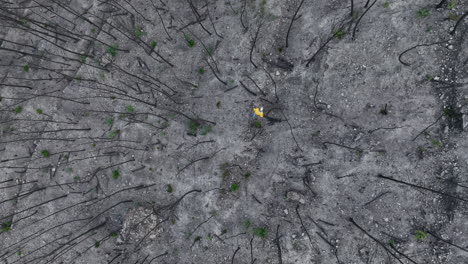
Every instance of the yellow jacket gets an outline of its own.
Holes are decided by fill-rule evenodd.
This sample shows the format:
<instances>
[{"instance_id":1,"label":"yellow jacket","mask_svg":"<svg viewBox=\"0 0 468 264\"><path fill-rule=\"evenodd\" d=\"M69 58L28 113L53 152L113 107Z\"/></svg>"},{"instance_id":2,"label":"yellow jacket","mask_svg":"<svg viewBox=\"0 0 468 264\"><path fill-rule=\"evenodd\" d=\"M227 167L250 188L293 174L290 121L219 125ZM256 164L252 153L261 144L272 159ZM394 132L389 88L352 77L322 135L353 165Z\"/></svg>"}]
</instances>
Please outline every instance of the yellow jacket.
<instances>
[{"instance_id":1,"label":"yellow jacket","mask_svg":"<svg viewBox=\"0 0 468 264\"><path fill-rule=\"evenodd\" d=\"M257 116L264 117L263 111L260 111L264 109L259 110L261 109L259 108L254 108L254 110L253 108L254 112Z\"/></svg>"}]
</instances>

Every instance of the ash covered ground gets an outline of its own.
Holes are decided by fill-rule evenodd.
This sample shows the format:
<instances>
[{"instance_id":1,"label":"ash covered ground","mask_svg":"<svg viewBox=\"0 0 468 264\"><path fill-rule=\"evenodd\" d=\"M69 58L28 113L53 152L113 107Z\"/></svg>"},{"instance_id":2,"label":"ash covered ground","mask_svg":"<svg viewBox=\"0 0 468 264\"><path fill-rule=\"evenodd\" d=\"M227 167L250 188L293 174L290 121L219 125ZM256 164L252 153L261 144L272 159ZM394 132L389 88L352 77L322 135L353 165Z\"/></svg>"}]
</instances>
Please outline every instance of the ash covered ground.
<instances>
[{"instance_id":1,"label":"ash covered ground","mask_svg":"<svg viewBox=\"0 0 468 264\"><path fill-rule=\"evenodd\" d=\"M368 0L340 1L310 0L240 0L236 1L190 0L0 0L0 264L25 263L127 263L131 264L304 263L344 264L365 263L430 263L457 264L468 263L467 175L468 83L468 4L463 0ZM264 117L253 116L253 107L263 107Z\"/></svg>"}]
</instances>

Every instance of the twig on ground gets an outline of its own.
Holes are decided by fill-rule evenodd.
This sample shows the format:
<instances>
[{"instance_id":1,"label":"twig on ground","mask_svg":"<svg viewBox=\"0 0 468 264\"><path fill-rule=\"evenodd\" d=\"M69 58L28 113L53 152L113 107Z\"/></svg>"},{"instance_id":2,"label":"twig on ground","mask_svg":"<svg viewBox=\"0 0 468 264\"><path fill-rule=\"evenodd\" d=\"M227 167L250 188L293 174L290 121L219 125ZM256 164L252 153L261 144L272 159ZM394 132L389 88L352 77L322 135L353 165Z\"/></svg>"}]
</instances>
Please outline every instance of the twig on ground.
<instances>
[{"instance_id":1,"label":"twig on ground","mask_svg":"<svg viewBox=\"0 0 468 264\"><path fill-rule=\"evenodd\" d=\"M419 47L425 47L440 44L446 43L448 42L446 39L445 41L435 42L436 43L423 44L419 44L412 47L404 51L400 54L398 58L399 62L406 66L409 66L412 65L403 61L402 60L402 56L408 52Z\"/></svg>"},{"instance_id":2,"label":"twig on ground","mask_svg":"<svg viewBox=\"0 0 468 264\"><path fill-rule=\"evenodd\" d=\"M431 127L437 123L443 116L443 114L441 115L432 123L419 133L411 140L414 141L421 135Z\"/></svg>"},{"instance_id":3,"label":"twig on ground","mask_svg":"<svg viewBox=\"0 0 468 264\"><path fill-rule=\"evenodd\" d=\"M392 256L402 264L404 264L398 257L385 246L385 244L384 244L377 239L371 235L354 221L354 219L350 217L348 220L356 227L361 231L367 236L377 243L379 245L388 253Z\"/></svg>"},{"instance_id":4,"label":"twig on ground","mask_svg":"<svg viewBox=\"0 0 468 264\"><path fill-rule=\"evenodd\" d=\"M231 264L235 263L234 262L235 256L240 249L240 247L237 247L237 248L234 253L231 260Z\"/></svg>"},{"instance_id":5,"label":"twig on ground","mask_svg":"<svg viewBox=\"0 0 468 264\"><path fill-rule=\"evenodd\" d=\"M278 252L278 256L279 264L282 264L283 263L282 258L282 254L280 242L279 239L280 241L279 230L280 226L278 223L276 231L275 243L277 247Z\"/></svg>"},{"instance_id":6,"label":"twig on ground","mask_svg":"<svg viewBox=\"0 0 468 264\"><path fill-rule=\"evenodd\" d=\"M458 27L464 20L468 15L468 11L466 12L459 18L454 27L452 31L448 34L453 35L454 35L456 31L456 30Z\"/></svg>"},{"instance_id":7,"label":"twig on ground","mask_svg":"<svg viewBox=\"0 0 468 264\"><path fill-rule=\"evenodd\" d=\"M289 25L286 36L286 40L285 47L288 48L289 44L289 37L290 31L298 13L300 9L305 1L306 0L302 0L299 5L294 14Z\"/></svg>"},{"instance_id":8,"label":"twig on ground","mask_svg":"<svg viewBox=\"0 0 468 264\"><path fill-rule=\"evenodd\" d=\"M353 41L355 40L355 36L357 29L358 26L360 22L366 13L374 6L377 1L378 0L375 0L363 13L358 19L354 27L352 35L352 39ZM366 2L366 6L367 8L367 4Z\"/></svg>"}]
</instances>

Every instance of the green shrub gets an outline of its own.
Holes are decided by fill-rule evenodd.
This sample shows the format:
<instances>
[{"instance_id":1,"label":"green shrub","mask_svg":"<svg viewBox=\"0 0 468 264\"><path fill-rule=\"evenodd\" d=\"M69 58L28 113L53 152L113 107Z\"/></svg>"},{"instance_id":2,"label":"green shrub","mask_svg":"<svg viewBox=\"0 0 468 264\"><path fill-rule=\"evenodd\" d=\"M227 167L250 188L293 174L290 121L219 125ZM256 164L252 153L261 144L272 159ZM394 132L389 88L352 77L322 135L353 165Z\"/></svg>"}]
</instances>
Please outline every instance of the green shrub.
<instances>
[{"instance_id":1,"label":"green shrub","mask_svg":"<svg viewBox=\"0 0 468 264\"><path fill-rule=\"evenodd\" d=\"M137 27L135 30L135 36L138 38L140 38L146 34L142 28L143 27Z\"/></svg>"},{"instance_id":2,"label":"green shrub","mask_svg":"<svg viewBox=\"0 0 468 264\"><path fill-rule=\"evenodd\" d=\"M173 188L171 184L167 184L166 189L166 190L168 193L172 193L173 192Z\"/></svg>"},{"instance_id":3,"label":"green shrub","mask_svg":"<svg viewBox=\"0 0 468 264\"><path fill-rule=\"evenodd\" d=\"M111 126L113 125L114 121L114 119L112 118L108 118L106 121L107 124Z\"/></svg>"},{"instance_id":4,"label":"green shrub","mask_svg":"<svg viewBox=\"0 0 468 264\"><path fill-rule=\"evenodd\" d=\"M1 227L2 232L7 232L11 230L12 223L13 222L10 221L2 223L2 229Z\"/></svg>"},{"instance_id":5,"label":"green shrub","mask_svg":"<svg viewBox=\"0 0 468 264\"><path fill-rule=\"evenodd\" d=\"M30 26L28 24L28 20L23 18L21 19L19 19L20 24L26 26Z\"/></svg>"},{"instance_id":6,"label":"green shrub","mask_svg":"<svg viewBox=\"0 0 468 264\"><path fill-rule=\"evenodd\" d=\"M201 127L201 124L198 122L194 120L189 120L188 122L188 126L189 134L192 135L196 136L197 134L198 129Z\"/></svg>"},{"instance_id":7,"label":"green shrub","mask_svg":"<svg viewBox=\"0 0 468 264\"><path fill-rule=\"evenodd\" d=\"M112 56L115 57L117 54L118 45L116 44L109 46L106 51Z\"/></svg>"},{"instance_id":8,"label":"green shrub","mask_svg":"<svg viewBox=\"0 0 468 264\"><path fill-rule=\"evenodd\" d=\"M346 33L344 30L340 29L335 32L335 35L339 40L343 39Z\"/></svg>"},{"instance_id":9,"label":"green shrub","mask_svg":"<svg viewBox=\"0 0 468 264\"><path fill-rule=\"evenodd\" d=\"M453 118L457 116L458 115L459 115L456 110L452 107L448 106L450 107L448 107L443 110L443 114L448 117L451 118Z\"/></svg>"},{"instance_id":10,"label":"green shrub","mask_svg":"<svg viewBox=\"0 0 468 264\"><path fill-rule=\"evenodd\" d=\"M116 131L112 131L111 134L110 132L108 137L111 139L112 139L118 136L120 132L120 130L115 130Z\"/></svg>"},{"instance_id":11,"label":"green shrub","mask_svg":"<svg viewBox=\"0 0 468 264\"><path fill-rule=\"evenodd\" d=\"M126 107L126 111L129 113L133 113L135 110L133 106L129 105Z\"/></svg>"},{"instance_id":12,"label":"green shrub","mask_svg":"<svg viewBox=\"0 0 468 264\"><path fill-rule=\"evenodd\" d=\"M427 236L427 235L424 231L420 230L416 230L415 236L416 240L420 241L421 240L425 239Z\"/></svg>"},{"instance_id":13,"label":"green shrub","mask_svg":"<svg viewBox=\"0 0 468 264\"><path fill-rule=\"evenodd\" d=\"M423 146L418 146L417 151L420 153L422 153L426 151L426 148Z\"/></svg>"},{"instance_id":14,"label":"green shrub","mask_svg":"<svg viewBox=\"0 0 468 264\"><path fill-rule=\"evenodd\" d=\"M203 132L202 130L201 135L206 135L212 131L212 126L208 125L208 126L203 127Z\"/></svg>"},{"instance_id":15,"label":"green shrub","mask_svg":"<svg viewBox=\"0 0 468 264\"><path fill-rule=\"evenodd\" d=\"M223 162L225 163L222 163L219 167L222 172L222 177L225 178L231 175L230 170L229 171L230 164L227 162Z\"/></svg>"},{"instance_id":16,"label":"green shrub","mask_svg":"<svg viewBox=\"0 0 468 264\"><path fill-rule=\"evenodd\" d=\"M449 15L449 19L453 21L457 21L458 20L458 16L455 12L451 12Z\"/></svg>"},{"instance_id":17,"label":"green shrub","mask_svg":"<svg viewBox=\"0 0 468 264\"><path fill-rule=\"evenodd\" d=\"M268 236L268 232L267 228L257 227L253 229L253 233L254 235L259 237L262 238L266 238Z\"/></svg>"},{"instance_id":18,"label":"green shrub","mask_svg":"<svg viewBox=\"0 0 468 264\"><path fill-rule=\"evenodd\" d=\"M263 17L265 13L266 1L267 0L262 0L260 7L260 16Z\"/></svg>"},{"instance_id":19,"label":"green shrub","mask_svg":"<svg viewBox=\"0 0 468 264\"><path fill-rule=\"evenodd\" d=\"M15 106L14 112L17 114L21 113L23 110L22 106L17 106L16 108Z\"/></svg>"},{"instance_id":20,"label":"green shrub","mask_svg":"<svg viewBox=\"0 0 468 264\"><path fill-rule=\"evenodd\" d=\"M447 6L448 9L455 9L457 7L458 3L458 1L456 0L452 0L454 1L450 1Z\"/></svg>"},{"instance_id":21,"label":"green shrub","mask_svg":"<svg viewBox=\"0 0 468 264\"><path fill-rule=\"evenodd\" d=\"M231 184L230 189L231 193L232 192L239 190L240 186L239 184L233 183L235 184Z\"/></svg>"},{"instance_id":22,"label":"green shrub","mask_svg":"<svg viewBox=\"0 0 468 264\"><path fill-rule=\"evenodd\" d=\"M431 14L430 10L429 10L425 8L422 8L417 11L417 16L420 17L426 17L430 15Z\"/></svg>"},{"instance_id":23,"label":"green shrub","mask_svg":"<svg viewBox=\"0 0 468 264\"><path fill-rule=\"evenodd\" d=\"M46 158L50 157L50 152L47 150L42 150L41 152L42 156Z\"/></svg>"},{"instance_id":24,"label":"green shrub","mask_svg":"<svg viewBox=\"0 0 468 264\"><path fill-rule=\"evenodd\" d=\"M189 35L185 34L184 37L186 41L188 46L192 48L196 45L196 43Z\"/></svg>"},{"instance_id":25,"label":"green shrub","mask_svg":"<svg viewBox=\"0 0 468 264\"><path fill-rule=\"evenodd\" d=\"M117 170L113 170L112 175L112 176L114 179L118 179L120 175L120 172Z\"/></svg>"}]
</instances>

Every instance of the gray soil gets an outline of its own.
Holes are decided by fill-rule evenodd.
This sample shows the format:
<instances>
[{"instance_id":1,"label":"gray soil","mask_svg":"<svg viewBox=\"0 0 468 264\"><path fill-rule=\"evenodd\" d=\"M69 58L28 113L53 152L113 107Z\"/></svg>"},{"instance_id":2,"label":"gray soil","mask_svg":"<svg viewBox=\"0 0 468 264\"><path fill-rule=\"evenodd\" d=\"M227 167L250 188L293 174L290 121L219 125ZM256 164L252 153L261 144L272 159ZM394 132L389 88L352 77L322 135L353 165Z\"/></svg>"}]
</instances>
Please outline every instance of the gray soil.
<instances>
[{"instance_id":1,"label":"gray soil","mask_svg":"<svg viewBox=\"0 0 468 264\"><path fill-rule=\"evenodd\" d=\"M147 264L292 263L429 263L468 264L468 173L468 92L468 25L466 0L441 1L437 0L362 0L358 1L294 0L0 0L0 264L99 263ZM265 117L253 116L253 107L264 107Z\"/></svg>"}]
</instances>

